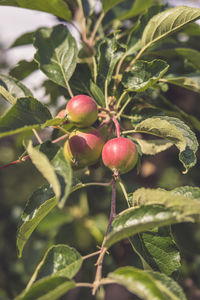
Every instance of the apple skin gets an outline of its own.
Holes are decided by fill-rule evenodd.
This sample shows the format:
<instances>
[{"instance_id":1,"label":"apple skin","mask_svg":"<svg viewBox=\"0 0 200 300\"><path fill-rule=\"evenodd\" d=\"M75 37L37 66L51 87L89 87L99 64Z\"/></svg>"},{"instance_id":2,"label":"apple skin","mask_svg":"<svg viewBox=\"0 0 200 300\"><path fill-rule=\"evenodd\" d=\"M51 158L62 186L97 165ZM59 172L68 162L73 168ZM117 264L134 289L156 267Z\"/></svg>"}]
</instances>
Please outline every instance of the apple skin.
<instances>
[{"instance_id":1,"label":"apple skin","mask_svg":"<svg viewBox=\"0 0 200 300\"><path fill-rule=\"evenodd\" d=\"M98 110L96 102L90 97L86 95L77 95L69 100L66 107L68 118L68 120L76 125L77 127L82 128L91 126L97 119L98 115Z\"/></svg>"},{"instance_id":2,"label":"apple skin","mask_svg":"<svg viewBox=\"0 0 200 300\"><path fill-rule=\"evenodd\" d=\"M92 127L88 127L90 128L77 129L73 130L69 137L69 139L65 142L64 147L64 154L66 159L70 161L71 164L74 169L78 169L86 167L94 164L99 160L104 143L104 140L102 136L99 132L99 131Z\"/></svg>"},{"instance_id":3,"label":"apple skin","mask_svg":"<svg viewBox=\"0 0 200 300\"><path fill-rule=\"evenodd\" d=\"M122 137L118 137L120 138L114 138L108 141L104 146L102 152L102 158L104 165L111 169L114 172L118 171L121 175L122 174L126 173L133 169L136 164L138 159L138 155L137 150L135 145L130 139Z\"/></svg>"}]
</instances>

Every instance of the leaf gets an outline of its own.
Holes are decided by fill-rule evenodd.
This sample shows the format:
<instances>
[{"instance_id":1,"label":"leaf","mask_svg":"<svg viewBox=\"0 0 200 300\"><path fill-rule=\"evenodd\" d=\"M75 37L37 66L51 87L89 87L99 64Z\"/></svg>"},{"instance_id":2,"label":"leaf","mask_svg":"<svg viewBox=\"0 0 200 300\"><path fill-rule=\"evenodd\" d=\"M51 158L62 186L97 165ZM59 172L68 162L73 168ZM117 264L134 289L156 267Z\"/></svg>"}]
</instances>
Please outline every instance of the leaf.
<instances>
[{"instance_id":1,"label":"leaf","mask_svg":"<svg viewBox=\"0 0 200 300\"><path fill-rule=\"evenodd\" d=\"M71 167L69 161L65 159L63 152L63 149L61 148L51 162L58 177L60 184L61 190L61 194L59 200L59 206L60 208L64 207L65 202L71 190L72 178L72 172Z\"/></svg>"},{"instance_id":2,"label":"leaf","mask_svg":"<svg viewBox=\"0 0 200 300\"><path fill-rule=\"evenodd\" d=\"M98 104L104 107L105 105L105 97L101 89L91 80L90 81L90 89L92 94L94 98Z\"/></svg>"},{"instance_id":3,"label":"leaf","mask_svg":"<svg viewBox=\"0 0 200 300\"><path fill-rule=\"evenodd\" d=\"M17 47L20 46L28 45L33 43L34 35L35 35L35 31L31 31L33 32L28 32L23 34L16 39L10 47L11 48Z\"/></svg>"},{"instance_id":4,"label":"leaf","mask_svg":"<svg viewBox=\"0 0 200 300\"><path fill-rule=\"evenodd\" d=\"M41 29L36 32L34 44L37 50L35 55L35 59L38 63L41 70L54 82L64 87L67 87L67 82L71 77L76 67L78 51L76 42L69 31L66 26L62 25L57 25L56 27L50 28Z\"/></svg>"},{"instance_id":5,"label":"leaf","mask_svg":"<svg viewBox=\"0 0 200 300\"><path fill-rule=\"evenodd\" d=\"M41 0L33 0L35 1L29 0L7 0L9 1L4 0L2 1L0 1L0 5L7 5L12 6L25 8L35 10L46 12L52 14L65 20L70 21L71 19L71 12L69 9L68 5L62 0L52 0L54 1L45 0L39 1Z\"/></svg>"},{"instance_id":6,"label":"leaf","mask_svg":"<svg viewBox=\"0 0 200 300\"><path fill-rule=\"evenodd\" d=\"M169 59L173 58L174 57L181 57L185 58L193 64L193 65L196 69L200 69L200 52L194 49L188 48L180 48L176 47L176 48L160 50L150 52L147 54L154 55L157 57L163 57Z\"/></svg>"},{"instance_id":7,"label":"leaf","mask_svg":"<svg viewBox=\"0 0 200 300\"><path fill-rule=\"evenodd\" d=\"M145 49L149 47L154 43L167 36L168 35L173 33L189 23L194 21L200 18L200 9L184 6L179 6L177 7L168 9L154 16L149 22L144 30L142 37L142 44Z\"/></svg>"},{"instance_id":8,"label":"leaf","mask_svg":"<svg viewBox=\"0 0 200 300\"><path fill-rule=\"evenodd\" d=\"M82 257L77 250L73 248L66 245L52 245L45 254L42 260L38 265L28 285L30 288L30 286L33 282L41 279L42 278L50 276L63 277L67 277L68 279L72 279L76 274L79 270L81 268L83 260Z\"/></svg>"},{"instance_id":9,"label":"leaf","mask_svg":"<svg viewBox=\"0 0 200 300\"><path fill-rule=\"evenodd\" d=\"M15 300L47 300L49 299L54 300L58 299L68 291L71 289L75 288L75 282L70 280L66 279L66 277L49 277L40 280L33 284L30 289L26 290L23 291L20 295L15 298Z\"/></svg>"},{"instance_id":10,"label":"leaf","mask_svg":"<svg viewBox=\"0 0 200 300\"><path fill-rule=\"evenodd\" d=\"M28 239L34 230L40 222L53 208L57 203L57 200L54 193L52 189L49 185L45 185L33 193L26 205L25 209L21 217L21 222L18 229L17 236L17 241L16 241L18 252L18 257L21 257L24 246L26 243Z\"/></svg>"},{"instance_id":11,"label":"leaf","mask_svg":"<svg viewBox=\"0 0 200 300\"><path fill-rule=\"evenodd\" d=\"M149 140L139 139L134 139L137 141L141 148L143 154L150 155L154 155L161 152L166 150L172 146L173 144L170 142L166 140L162 139Z\"/></svg>"},{"instance_id":12,"label":"leaf","mask_svg":"<svg viewBox=\"0 0 200 300\"><path fill-rule=\"evenodd\" d=\"M105 13L110 9L116 5L123 1L124 0L102 0L102 3L103 9Z\"/></svg>"},{"instance_id":13,"label":"leaf","mask_svg":"<svg viewBox=\"0 0 200 300\"><path fill-rule=\"evenodd\" d=\"M71 78L70 79L69 83L73 90L78 92L79 93L85 93L89 95L91 94L90 90L90 86L91 72L87 64L83 63L85 64L77 64L77 65L73 74Z\"/></svg>"},{"instance_id":14,"label":"leaf","mask_svg":"<svg viewBox=\"0 0 200 300\"><path fill-rule=\"evenodd\" d=\"M37 63L34 60L30 61L22 60L18 62L18 63L15 67L10 70L9 74L14 77L18 79L18 80L22 80L27 77L39 68L38 67Z\"/></svg>"},{"instance_id":15,"label":"leaf","mask_svg":"<svg viewBox=\"0 0 200 300\"><path fill-rule=\"evenodd\" d=\"M141 37L145 28L149 21L152 17L160 12L162 8L162 6L152 6L154 7L150 7L138 20L136 24L134 24L134 25L128 36L126 54L125 52L125 56L128 56L134 54L134 53L142 48L142 44Z\"/></svg>"},{"instance_id":16,"label":"leaf","mask_svg":"<svg viewBox=\"0 0 200 300\"><path fill-rule=\"evenodd\" d=\"M0 137L6 136L21 132L26 130L30 130L34 128L38 128L53 125L53 123L57 123L57 120L53 119L51 121L51 115L47 107L46 107L37 100L31 97L25 98L19 98L16 102L0 119Z\"/></svg>"},{"instance_id":17,"label":"leaf","mask_svg":"<svg viewBox=\"0 0 200 300\"><path fill-rule=\"evenodd\" d=\"M200 72L196 72L198 73L184 74L185 75L174 74L170 74L165 77L161 78L160 81L179 86L195 92L200 93Z\"/></svg>"},{"instance_id":18,"label":"leaf","mask_svg":"<svg viewBox=\"0 0 200 300\"><path fill-rule=\"evenodd\" d=\"M179 251L171 235L169 227L163 227L159 228L154 228L153 230L142 233L135 235L129 239L132 245L133 245L133 249L136 249L136 253L139 254L140 258L146 262L153 270L158 271L167 275L169 275L181 267L180 260L180 256Z\"/></svg>"},{"instance_id":19,"label":"leaf","mask_svg":"<svg viewBox=\"0 0 200 300\"><path fill-rule=\"evenodd\" d=\"M141 92L154 85L167 71L169 67L169 66L165 61L159 60L154 60L150 62L140 60L135 63L133 68L129 71L124 73L123 77L122 78L122 83L127 90L130 91Z\"/></svg>"},{"instance_id":20,"label":"leaf","mask_svg":"<svg viewBox=\"0 0 200 300\"><path fill-rule=\"evenodd\" d=\"M146 231L151 229L155 227L159 227L177 223L179 222L188 221L188 218L183 216L179 211L168 208L152 205L143 206L138 208L130 208L126 210L114 219L111 229L106 239L105 243L105 247L108 248L117 242L125 238L128 238L138 233Z\"/></svg>"},{"instance_id":21,"label":"leaf","mask_svg":"<svg viewBox=\"0 0 200 300\"><path fill-rule=\"evenodd\" d=\"M140 14L144 11L148 9L152 6L157 4L161 1L157 0L135 0L131 8L126 14L122 15L123 16L119 19L125 19L132 18Z\"/></svg>"},{"instance_id":22,"label":"leaf","mask_svg":"<svg viewBox=\"0 0 200 300\"><path fill-rule=\"evenodd\" d=\"M1 74L0 75L0 86L1 86L7 90L12 96L16 98L25 97L32 97L32 95L31 91L27 88L19 81L17 79L7 75Z\"/></svg>"},{"instance_id":23,"label":"leaf","mask_svg":"<svg viewBox=\"0 0 200 300\"><path fill-rule=\"evenodd\" d=\"M118 45L115 39L109 39L107 38L100 42L98 46L98 63L97 70L98 68L97 75L98 73L97 80L97 85L104 90L105 81L106 82L108 86L110 82L111 81L113 72L116 65L119 60L122 56L123 52L118 50Z\"/></svg>"},{"instance_id":24,"label":"leaf","mask_svg":"<svg viewBox=\"0 0 200 300\"><path fill-rule=\"evenodd\" d=\"M50 184L51 185L57 199L58 200L61 194L61 188L57 177L54 169L49 160L45 154L39 151L39 150L32 146L32 142L30 140L27 146L27 152L30 156L31 159L33 163L39 171Z\"/></svg>"},{"instance_id":25,"label":"leaf","mask_svg":"<svg viewBox=\"0 0 200 300\"><path fill-rule=\"evenodd\" d=\"M136 295L142 299L149 300L178 300L182 299L183 300L187 300L180 286L172 279L163 274L156 272L146 271L127 266L128 267L123 267L118 269L111 273L107 276L116 283L125 286L128 290Z\"/></svg>"},{"instance_id":26,"label":"leaf","mask_svg":"<svg viewBox=\"0 0 200 300\"><path fill-rule=\"evenodd\" d=\"M111 245L124 238L126 238L138 233L146 231L152 228L183 222L192 221L199 221L200 209L200 188L188 187L180 187L170 191L159 189L149 189L141 188L135 191L132 196L132 205L134 207L126 210L114 219L111 230L108 235L105 244L106 247L110 247Z\"/></svg>"},{"instance_id":27,"label":"leaf","mask_svg":"<svg viewBox=\"0 0 200 300\"><path fill-rule=\"evenodd\" d=\"M4 99L6 99L10 104L14 104L16 102L16 98L15 98L2 86L0 86L0 93L2 97L3 95Z\"/></svg>"},{"instance_id":28,"label":"leaf","mask_svg":"<svg viewBox=\"0 0 200 300\"><path fill-rule=\"evenodd\" d=\"M156 117L149 118L136 125L135 130L136 132L140 132L147 133L166 139L173 143L180 151L179 155L179 159L185 167L185 174L192 167L196 164L196 158L195 154L198 148L198 142L195 135L185 123L180 120L176 118L164 116Z\"/></svg>"},{"instance_id":29,"label":"leaf","mask_svg":"<svg viewBox=\"0 0 200 300\"><path fill-rule=\"evenodd\" d=\"M132 196L132 206L150 205L156 204L157 205L161 205L167 208L173 208L181 212L183 216L194 215L198 215L200 212L200 188L185 186L187 187L179 187L173 190L169 191L161 189L149 189L141 188L135 191Z\"/></svg>"}]
</instances>

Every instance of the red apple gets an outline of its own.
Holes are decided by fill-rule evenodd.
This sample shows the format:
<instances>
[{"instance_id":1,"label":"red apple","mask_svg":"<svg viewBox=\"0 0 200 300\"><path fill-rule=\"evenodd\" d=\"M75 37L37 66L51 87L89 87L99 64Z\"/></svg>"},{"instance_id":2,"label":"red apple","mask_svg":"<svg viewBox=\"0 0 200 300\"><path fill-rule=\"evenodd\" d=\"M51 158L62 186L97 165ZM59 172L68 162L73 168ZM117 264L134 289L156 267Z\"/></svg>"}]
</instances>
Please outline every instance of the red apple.
<instances>
[{"instance_id":1,"label":"red apple","mask_svg":"<svg viewBox=\"0 0 200 300\"><path fill-rule=\"evenodd\" d=\"M136 147L134 143L130 139L122 137L118 137L120 138L115 138L108 141L104 146L102 152L102 159L104 164L114 172L118 171L121 175L122 174L126 173L133 169L136 164L138 157L138 155Z\"/></svg>"},{"instance_id":2,"label":"red apple","mask_svg":"<svg viewBox=\"0 0 200 300\"><path fill-rule=\"evenodd\" d=\"M101 153L104 143L103 137L101 135L95 128L90 127L88 128L80 129L76 129L70 134L69 139L65 142L64 147L64 154L66 158L66 159L70 161L73 168L77 169L92 165L96 163L100 157Z\"/></svg>"},{"instance_id":3,"label":"red apple","mask_svg":"<svg viewBox=\"0 0 200 300\"><path fill-rule=\"evenodd\" d=\"M96 102L90 97L86 95L78 95L69 100L67 104L66 108L68 116L68 120L75 124L77 127L82 128L91 126L97 119L98 114L98 110Z\"/></svg>"}]
</instances>

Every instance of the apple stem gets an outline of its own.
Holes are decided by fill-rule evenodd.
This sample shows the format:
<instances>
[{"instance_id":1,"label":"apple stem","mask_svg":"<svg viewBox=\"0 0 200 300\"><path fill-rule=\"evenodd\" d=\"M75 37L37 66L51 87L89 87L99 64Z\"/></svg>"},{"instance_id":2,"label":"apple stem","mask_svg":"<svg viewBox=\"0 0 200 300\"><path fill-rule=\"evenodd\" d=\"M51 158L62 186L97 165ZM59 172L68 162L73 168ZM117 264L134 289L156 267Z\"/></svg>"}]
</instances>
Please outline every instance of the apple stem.
<instances>
[{"instance_id":1,"label":"apple stem","mask_svg":"<svg viewBox=\"0 0 200 300\"><path fill-rule=\"evenodd\" d=\"M112 119L115 125L116 129L116 133L118 138L120 137L120 125L116 118L114 116Z\"/></svg>"}]
</instances>

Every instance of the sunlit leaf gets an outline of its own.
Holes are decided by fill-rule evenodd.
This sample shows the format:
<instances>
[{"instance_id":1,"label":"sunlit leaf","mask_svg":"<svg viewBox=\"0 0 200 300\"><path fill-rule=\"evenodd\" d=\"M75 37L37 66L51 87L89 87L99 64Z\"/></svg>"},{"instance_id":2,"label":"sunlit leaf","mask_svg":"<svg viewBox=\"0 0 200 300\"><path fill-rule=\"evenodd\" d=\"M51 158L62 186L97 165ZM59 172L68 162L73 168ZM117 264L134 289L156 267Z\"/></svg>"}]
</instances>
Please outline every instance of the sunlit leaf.
<instances>
[{"instance_id":1,"label":"sunlit leaf","mask_svg":"<svg viewBox=\"0 0 200 300\"><path fill-rule=\"evenodd\" d=\"M156 272L146 271L134 268L135 267L123 267L116 270L108 275L110 279L111 279L116 283L125 287L131 292L136 295L145 300L181 300L179 299L187 300L180 286L172 279L163 274Z\"/></svg>"},{"instance_id":2,"label":"sunlit leaf","mask_svg":"<svg viewBox=\"0 0 200 300\"><path fill-rule=\"evenodd\" d=\"M169 67L169 66L165 61L159 60L154 60L150 62L140 60L136 62L131 70L127 72L124 72L122 79L122 83L127 90L130 91L141 92L154 85L167 71Z\"/></svg>"},{"instance_id":3,"label":"sunlit leaf","mask_svg":"<svg viewBox=\"0 0 200 300\"><path fill-rule=\"evenodd\" d=\"M155 117L149 118L136 125L135 129L137 133L138 132L148 133L168 140L174 144L180 151L179 155L179 159L182 163L187 171L196 164L196 156L195 154L198 148L198 143L195 135L185 123L180 120L176 118L170 117L161 116L159 117Z\"/></svg>"},{"instance_id":4,"label":"sunlit leaf","mask_svg":"<svg viewBox=\"0 0 200 300\"><path fill-rule=\"evenodd\" d=\"M25 98L19 98L16 102L0 119L0 137L10 135L35 128L46 127L58 122L59 124L63 120L58 120L52 119L51 115L47 107L46 107L41 103L37 100L31 97Z\"/></svg>"},{"instance_id":5,"label":"sunlit leaf","mask_svg":"<svg viewBox=\"0 0 200 300\"><path fill-rule=\"evenodd\" d=\"M53 245L53 246L49 248L47 252L45 254L42 260L38 265L30 281L29 287L34 281L36 281L44 277L52 276L61 277L67 277L68 279L72 279L79 270L82 264L82 257L78 252L77 250L66 245Z\"/></svg>"},{"instance_id":6,"label":"sunlit leaf","mask_svg":"<svg viewBox=\"0 0 200 300\"><path fill-rule=\"evenodd\" d=\"M113 7L123 1L124 0L102 0L102 3L104 12L106 12Z\"/></svg>"},{"instance_id":7,"label":"sunlit leaf","mask_svg":"<svg viewBox=\"0 0 200 300\"><path fill-rule=\"evenodd\" d=\"M161 78L161 81L164 82L182 87L195 92L200 93L200 72L196 72L198 73L184 74L185 75L176 74L170 74L165 77Z\"/></svg>"},{"instance_id":8,"label":"sunlit leaf","mask_svg":"<svg viewBox=\"0 0 200 300\"><path fill-rule=\"evenodd\" d=\"M166 140L160 139L148 140L140 139L136 139L136 140L140 146L143 154L150 155L154 155L161 152L166 150L172 146L174 144Z\"/></svg>"},{"instance_id":9,"label":"sunlit leaf","mask_svg":"<svg viewBox=\"0 0 200 300\"><path fill-rule=\"evenodd\" d=\"M27 203L27 204L21 218L21 222L18 229L17 236L17 242L18 256L21 257L24 246L26 243L28 239L34 230L40 222L53 208L57 203L57 200L53 191L48 185L42 186L39 190L35 191Z\"/></svg>"},{"instance_id":10,"label":"sunlit leaf","mask_svg":"<svg viewBox=\"0 0 200 300\"><path fill-rule=\"evenodd\" d=\"M50 28L41 29L36 32L34 44L37 50L35 58L39 65L39 67L51 80L60 85L67 88L67 83L71 77L75 69L77 61L78 50L76 41L71 34L67 27L63 25L57 25L57 26Z\"/></svg>"},{"instance_id":11,"label":"sunlit leaf","mask_svg":"<svg viewBox=\"0 0 200 300\"><path fill-rule=\"evenodd\" d=\"M50 13L56 16L64 19L68 21L71 19L71 12L66 2L62 0L52 0L54 1L45 0L39 1L41 0L36 0L32 1L28 0L1 0L0 3L0 5L5 5L19 7L35 10L41 11L45 12Z\"/></svg>"},{"instance_id":12,"label":"sunlit leaf","mask_svg":"<svg viewBox=\"0 0 200 300\"><path fill-rule=\"evenodd\" d=\"M71 289L75 288L75 282L70 280L65 277L48 277L37 281L37 282L32 285L30 289L26 290L23 291L20 295L15 298L15 300L45 300L49 299L54 300L58 299L68 291Z\"/></svg>"},{"instance_id":13,"label":"sunlit leaf","mask_svg":"<svg viewBox=\"0 0 200 300\"><path fill-rule=\"evenodd\" d=\"M25 97L31 97L32 95L31 91L24 85L19 81L17 79L7 75L1 74L0 75L0 86L1 86L7 90L12 96L16 98Z\"/></svg>"},{"instance_id":14,"label":"sunlit leaf","mask_svg":"<svg viewBox=\"0 0 200 300\"><path fill-rule=\"evenodd\" d=\"M184 6L179 6L177 7L168 9L156 15L150 20L145 29L142 36L142 43L143 47L147 48L148 47L157 41L178 30L189 23L194 21L200 18L200 10L199 8L195 8Z\"/></svg>"}]
</instances>

